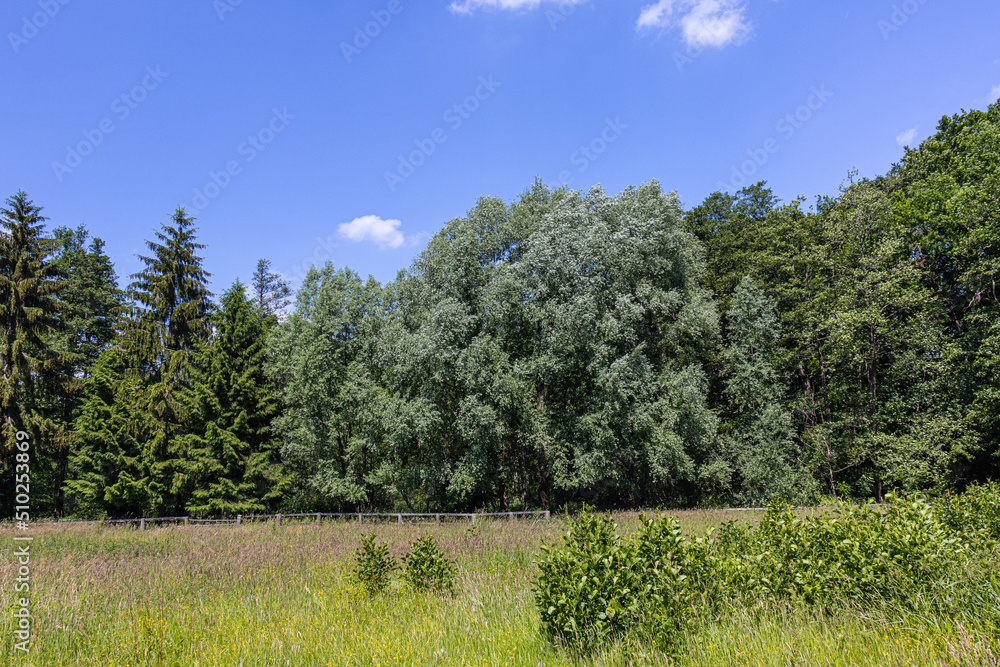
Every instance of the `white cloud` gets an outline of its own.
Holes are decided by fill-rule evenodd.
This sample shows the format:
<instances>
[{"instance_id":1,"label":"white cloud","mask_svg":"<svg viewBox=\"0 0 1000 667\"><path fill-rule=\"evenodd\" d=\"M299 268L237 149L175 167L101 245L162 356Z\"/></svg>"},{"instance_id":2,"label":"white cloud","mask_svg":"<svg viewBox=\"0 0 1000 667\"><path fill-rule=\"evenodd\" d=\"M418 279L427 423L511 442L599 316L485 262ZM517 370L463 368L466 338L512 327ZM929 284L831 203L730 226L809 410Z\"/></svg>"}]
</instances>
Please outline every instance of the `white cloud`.
<instances>
[{"instance_id":1,"label":"white cloud","mask_svg":"<svg viewBox=\"0 0 1000 667\"><path fill-rule=\"evenodd\" d=\"M681 28L684 40L688 46L698 48L708 46L721 47L726 45L743 43L750 36L751 26L746 17L746 4L741 0L660 0L654 4L648 5L642 9L636 26L638 30L657 28L665 29L677 26Z\"/></svg>"},{"instance_id":2,"label":"white cloud","mask_svg":"<svg viewBox=\"0 0 1000 667\"><path fill-rule=\"evenodd\" d=\"M999 85L994 86L990 94L990 102L996 101L1000 100L1000 83Z\"/></svg>"},{"instance_id":3,"label":"white cloud","mask_svg":"<svg viewBox=\"0 0 1000 667\"><path fill-rule=\"evenodd\" d=\"M916 136L917 132L917 128L912 128L896 136L896 141L900 147L904 147L910 145Z\"/></svg>"},{"instance_id":4,"label":"white cloud","mask_svg":"<svg viewBox=\"0 0 1000 667\"><path fill-rule=\"evenodd\" d=\"M450 10L456 13L471 14L478 9L494 10L498 9L513 10L529 10L537 8L543 1L551 4L570 5L582 4L588 0L454 0L449 6Z\"/></svg>"},{"instance_id":5,"label":"white cloud","mask_svg":"<svg viewBox=\"0 0 1000 667\"><path fill-rule=\"evenodd\" d=\"M661 27L666 27L669 23L669 18L673 12L673 4L674 0L660 0L656 4L647 6L642 9L637 24L637 29Z\"/></svg>"},{"instance_id":6,"label":"white cloud","mask_svg":"<svg viewBox=\"0 0 1000 667\"><path fill-rule=\"evenodd\" d=\"M338 226L338 232L340 236L356 242L373 241L380 249L397 248L407 240L399 228L402 222L394 219L386 220L374 215L362 216L348 223L343 223Z\"/></svg>"}]
</instances>

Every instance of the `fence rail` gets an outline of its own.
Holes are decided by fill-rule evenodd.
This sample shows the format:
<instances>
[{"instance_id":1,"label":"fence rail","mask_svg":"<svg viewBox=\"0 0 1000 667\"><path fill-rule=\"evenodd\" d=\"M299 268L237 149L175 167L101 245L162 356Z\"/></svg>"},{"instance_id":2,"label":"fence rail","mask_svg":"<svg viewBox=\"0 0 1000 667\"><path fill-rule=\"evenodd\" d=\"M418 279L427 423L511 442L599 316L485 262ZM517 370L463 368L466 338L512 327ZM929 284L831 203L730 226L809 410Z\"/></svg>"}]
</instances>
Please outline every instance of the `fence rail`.
<instances>
[{"instance_id":1,"label":"fence rail","mask_svg":"<svg viewBox=\"0 0 1000 667\"><path fill-rule=\"evenodd\" d=\"M283 520L293 519L314 519L315 524L320 524L324 518L337 518L356 519L360 525L366 522L373 523L420 524L439 523L450 520L462 521L467 520L474 525L478 520L505 519L512 522L524 518L537 520L550 520L550 511L531 511L526 512L476 513L307 513L248 515L239 515L230 519L205 519L193 517L165 517L126 519L114 519L87 521L53 521L59 524L122 525L136 524L140 530L144 530L148 524L152 526L167 523L181 524L187 526L240 526L244 523L274 520L276 526L281 526Z\"/></svg>"}]
</instances>

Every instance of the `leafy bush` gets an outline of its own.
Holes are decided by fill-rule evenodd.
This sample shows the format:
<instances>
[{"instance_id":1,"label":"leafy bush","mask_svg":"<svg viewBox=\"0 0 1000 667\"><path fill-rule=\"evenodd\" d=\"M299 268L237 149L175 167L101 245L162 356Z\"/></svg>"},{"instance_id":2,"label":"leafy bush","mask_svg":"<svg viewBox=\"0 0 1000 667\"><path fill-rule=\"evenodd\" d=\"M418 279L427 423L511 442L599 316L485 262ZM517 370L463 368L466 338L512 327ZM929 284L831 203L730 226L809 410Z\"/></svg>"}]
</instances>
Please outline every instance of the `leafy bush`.
<instances>
[{"instance_id":1,"label":"leafy bush","mask_svg":"<svg viewBox=\"0 0 1000 667\"><path fill-rule=\"evenodd\" d=\"M410 544L410 553L403 557L404 565L403 578L416 590L422 592L439 592L454 593L456 581L456 573L454 564L449 560L431 536L423 536Z\"/></svg>"},{"instance_id":2,"label":"leafy bush","mask_svg":"<svg viewBox=\"0 0 1000 667\"><path fill-rule=\"evenodd\" d=\"M971 575L979 570L974 596L987 600L1000 612L1000 588L993 567L1000 523L1000 486L974 487L967 495L932 502L920 495L888 496L886 504L877 508L842 505L832 511L800 519L787 505L773 504L755 528L726 524L716 533L693 539L684 538L675 518L642 518L639 531L626 539L618 535L613 520L585 512L556 546L543 545L535 588L536 603L549 639L586 652L605 639L614 640L632 631L644 632L668 648L686 625L706 610L757 601L834 606L849 602L917 611L929 604L960 611L972 594Z\"/></svg>"},{"instance_id":3,"label":"leafy bush","mask_svg":"<svg viewBox=\"0 0 1000 667\"><path fill-rule=\"evenodd\" d=\"M692 573L704 571L705 562L702 541L688 542L683 535L677 518L660 516L655 518L640 517L641 528L627 543L635 552L634 560L640 585L637 592L642 599L643 616L639 619L662 647L670 647L688 619L695 600L695 590L692 586Z\"/></svg>"},{"instance_id":4,"label":"leafy bush","mask_svg":"<svg viewBox=\"0 0 1000 667\"><path fill-rule=\"evenodd\" d=\"M550 638L585 652L606 637L616 638L636 629L652 635L662 646L670 644L693 598L685 573L685 541L675 518L642 519L642 527L636 535L624 540L615 531L616 526L610 518L586 513L575 521L559 546L543 545L535 591L536 602Z\"/></svg>"},{"instance_id":5,"label":"leafy bush","mask_svg":"<svg viewBox=\"0 0 1000 667\"><path fill-rule=\"evenodd\" d=\"M905 600L917 591L932 588L967 551L961 541L949 532L925 498L914 496L905 498L891 498L884 508L841 506L832 514L798 519L789 508L778 505L771 506L760 524L754 529L731 528L720 533L713 573L721 588L723 598L738 595L761 599L780 599L829 604L840 601Z\"/></svg>"},{"instance_id":6,"label":"leafy bush","mask_svg":"<svg viewBox=\"0 0 1000 667\"><path fill-rule=\"evenodd\" d=\"M970 543L988 548L1000 542L1000 484L993 482L988 484L970 486L963 494L942 496L936 503L936 508L946 526L952 531Z\"/></svg>"},{"instance_id":7,"label":"leafy bush","mask_svg":"<svg viewBox=\"0 0 1000 667\"><path fill-rule=\"evenodd\" d=\"M380 545L375 545L375 535L370 533L361 536L362 546L356 551L352 573L352 577L362 588L369 595L381 594L389 587L391 573L396 569L397 565L395 561L389 553L388 546L384 544Z\"/></svg>"}]
</instances>

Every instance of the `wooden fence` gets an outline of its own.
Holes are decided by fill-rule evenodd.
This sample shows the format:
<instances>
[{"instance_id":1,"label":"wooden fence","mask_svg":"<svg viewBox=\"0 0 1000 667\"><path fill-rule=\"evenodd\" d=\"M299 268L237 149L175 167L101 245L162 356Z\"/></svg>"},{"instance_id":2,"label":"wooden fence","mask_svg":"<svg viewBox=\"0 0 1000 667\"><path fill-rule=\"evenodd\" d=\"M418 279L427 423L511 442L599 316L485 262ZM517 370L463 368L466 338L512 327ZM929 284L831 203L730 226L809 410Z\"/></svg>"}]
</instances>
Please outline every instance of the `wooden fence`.
<instances>
[{"instance_id":1,"label":"wooden fence","mask_svg":"<svg viewBox=\"0 0 1000 667\"><path fill-rule=\"evenodd\" d=\"M282 522L312 520L310 523L320 524L324 518L355 520L359 523L425 524L467 520L472 524L476 524L477 520L507 520L512 522L521 519L550 520L550 511L533 511L527 512L475 513L312 513L251 515L239 515L231 519L203 519L192 517L167 517L89 521L54 521L61 524L137 525L141 531L148 526L167 524L190 526L229 526L238 527L245 523L273 520L277 526L281 526Z\"/></svg>"}]
</instances>

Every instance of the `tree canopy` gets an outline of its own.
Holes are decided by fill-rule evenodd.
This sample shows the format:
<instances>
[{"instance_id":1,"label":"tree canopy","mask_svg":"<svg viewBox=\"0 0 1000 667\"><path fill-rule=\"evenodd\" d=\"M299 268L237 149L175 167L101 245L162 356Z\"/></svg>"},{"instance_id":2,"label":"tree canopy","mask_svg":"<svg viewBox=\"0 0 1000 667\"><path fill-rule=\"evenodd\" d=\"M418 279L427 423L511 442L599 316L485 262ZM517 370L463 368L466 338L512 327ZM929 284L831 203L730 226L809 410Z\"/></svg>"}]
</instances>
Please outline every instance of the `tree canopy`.
<instances>
[{"instance_id":1,"label":"tree canopy","mask_svg":"<svg viewBox=\"0 0 1000 667\"><path fill-rule=\"evenodd\" d=\"M408 268L386 285L333 264L312 268L295 293L265 258L252 265L249 286L237 280L214 302L194 219L178 208L148 242L142 268L122 291L102 243L81 227L46 230L40 207L18 191L0 212L0 392L3 474L10 474L14 434L25 429L38 444L32 469L38 506L59 516L229 515L269 511L522 509L587 503L604 507L758 505L776 497L802 504L827 496L881 499L890 489L945 491L997 476L1000 459L1000 105L943 118L937 132L879 178L848 174L836 197L781 202L764 181L732 193L716 192L688 210L655 180L611 195L598 186L583 193L535 182L512 202L484 196L463 216L447 222Z\"/></svg>"}]
</instances>

